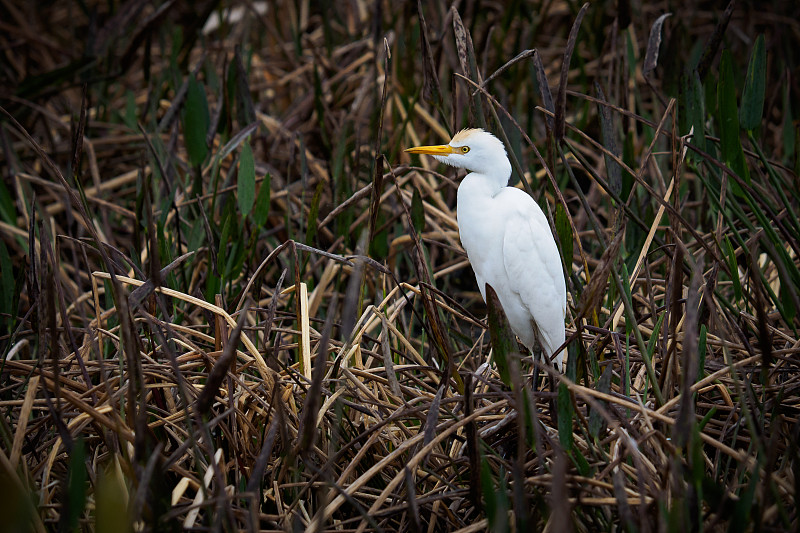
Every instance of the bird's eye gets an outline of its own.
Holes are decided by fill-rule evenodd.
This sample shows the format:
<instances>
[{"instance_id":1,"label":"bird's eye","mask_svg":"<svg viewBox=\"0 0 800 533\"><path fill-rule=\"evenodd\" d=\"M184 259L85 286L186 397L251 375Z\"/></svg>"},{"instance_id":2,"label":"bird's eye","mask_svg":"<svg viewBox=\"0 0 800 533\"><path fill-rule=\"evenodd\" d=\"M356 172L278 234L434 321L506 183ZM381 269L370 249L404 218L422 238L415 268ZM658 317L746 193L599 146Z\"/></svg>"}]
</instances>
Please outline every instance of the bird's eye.
<instances>
[{"instance_id":1,"label":"bird's eye","mask_svg":"<svg viewBox=\"0 0 800 533\"><path fill-rule=\"evenodd\" d=\"M464 154L468 153L470 150L471 149L467 146L463 146L462 148L461 146L461 152Z\"/></svg>"}]
</instances>

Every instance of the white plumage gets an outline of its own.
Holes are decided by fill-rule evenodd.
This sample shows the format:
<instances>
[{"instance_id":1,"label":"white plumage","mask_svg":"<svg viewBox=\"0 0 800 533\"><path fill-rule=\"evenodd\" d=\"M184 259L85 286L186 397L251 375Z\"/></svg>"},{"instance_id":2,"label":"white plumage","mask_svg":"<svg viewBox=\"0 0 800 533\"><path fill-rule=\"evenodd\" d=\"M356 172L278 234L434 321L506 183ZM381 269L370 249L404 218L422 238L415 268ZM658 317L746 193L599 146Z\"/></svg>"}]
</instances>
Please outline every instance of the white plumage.
<instances>
[{"instance_id":1,"label":"white plumage","mask_svg":"<svg viewBox=\"0 0 800 533\"><path fill-rule=\"evenodd\" d=\"M460 238L475 273L480 291L485 301L487 282L496 291L512 329L533 355L538 340L543 356L550 357L565 339L566 290L559 252L544 213L532 198L522 190L508 186L511 168L504 146L495 136L481 129L466 129L457 133L447 145L414 147L406 152L431 155L441 162L472 171L462 181L457 194L457 214ZM563 351L553 360L561 370L563 357Z\"/></svg>"}]
</instances>

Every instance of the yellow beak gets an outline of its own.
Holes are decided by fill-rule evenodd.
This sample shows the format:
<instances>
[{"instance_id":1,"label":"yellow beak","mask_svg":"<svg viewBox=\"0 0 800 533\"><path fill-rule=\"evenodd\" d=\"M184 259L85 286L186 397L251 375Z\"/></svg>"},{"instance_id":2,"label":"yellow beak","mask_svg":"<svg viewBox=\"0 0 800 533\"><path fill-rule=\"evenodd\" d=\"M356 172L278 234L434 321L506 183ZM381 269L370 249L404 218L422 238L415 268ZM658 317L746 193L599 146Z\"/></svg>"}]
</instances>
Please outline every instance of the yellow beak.
<instances>
[{"instance_id":1,"label":"yellow beak","mask_svg":"<svg viewBox=\"0 0 800 533\"><path fill-rule=\"evenodd\" d=\"M449 145L438 145L434 146L422 146L409 148L405 150L405 152L415 154L419 154L436 155L445 156L456 153L456 149Z\"/></svg>"}]
</instances>

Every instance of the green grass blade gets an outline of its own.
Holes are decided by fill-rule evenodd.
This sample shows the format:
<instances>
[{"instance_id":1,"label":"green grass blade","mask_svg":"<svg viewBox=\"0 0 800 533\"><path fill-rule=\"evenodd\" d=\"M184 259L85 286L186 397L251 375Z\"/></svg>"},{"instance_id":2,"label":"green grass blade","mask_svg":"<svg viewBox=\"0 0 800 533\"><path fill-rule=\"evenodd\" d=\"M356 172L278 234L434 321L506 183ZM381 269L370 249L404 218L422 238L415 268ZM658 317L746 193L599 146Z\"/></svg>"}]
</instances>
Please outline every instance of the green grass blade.
<instances>
[{"instance_id":1,"label":"green grass blade","mask_svg":"<svg viewBox=\"0 0 800 533\"><path fill-rule=\"evenodd\" d=\"M241 214L245 216L250 213L253 207L255 199L255 165L252 150L248 141L243 144L239 162L239 168L237 182L237 192L238 204Z\"/></svg>"},{"instance_id":2,"label":"green grass blade","mask_svg":"<svg viewBox=\"0 0 800 533\"><path fill-rule=\"evenodd\" d=\"M558 428L559 442L566 452L572 451L574 442L573 423L573 411L572 398L568 387L561 382L558 386L557 398L558 414Z\"/></svg>"},{"instance_id":3,"label":"green grass blade","mask_svg":"<svg viewBox=\"0 0 800 533\"><path fill-rule=\"evenodd\" d=\"M70 455L66 496L64 500L65 507L61 509L62 515L61 517L62 521L63 530L72 531L76 529L79 520L85 508L87 491L87 476L85 446L83 438L79 437L74 441Z\"/></svg>"},{"instance_id":4,"label":"green grass blade","mask_svg":"<svg viewBox=\"0 0 800 533\"><path fill-rule=\"evenodd\" d=\"M208 147L206 143L206 136L209 128L210 120L208 103L204 88L193 76L188 86L184 111L184 136L190 163L194 166L201 165L206 159L208 152Z\"/></svg>"},{"instance_id":5,"label":"green grass blade","mask_svg":"<svg viewBox=\"0 0 800 533\"><path fill-rule=\"evenodd\" d=\"M596 439L605 426L605 421L599 411L592 408L589 415L589 432L592 437ZM606 365L602 375L595 388L599 391L607 394L610 390L611 380L613 373L613 365L609 364Z\"/></svg>"},{"instance_id":6,"label":"green grass blade","mask_svg":"<svg viewBox=\"0 0 800 533\"><path fill-rule=\"evenodd\" d=\"M95 525L97 533L122 533L131 530L128 521L128 496L124 478L116 456L112 463L105 470L100 472L97 482L97 489L95 493Z\"/></svg>"},{"instance_id":7,"label":"green grass blade","mask_svg":"<svg viewBox=\"0 0 800 533\"><path fill-rule=\"evenodd\" d=\"M741 301L742 297L742 288L738 273L738 266L733 246L727 234L725 237L725 250L727 262L731 273L731 278L734 289L734 295L737 301Z\"/></svg>"},{"instance_id":8,"label":"green grass blade","mask_svg":"<svg viewBox=\"0 0 800 533\"><path fill-rule=\"evenodd\" d=\"M266 223L270 209L271 187L271 177L269 173L267 173L261 182L257 197L256 198L254 208L252 215L253 221L260 227Z\"/></svg>"},{"instance_id":9,"label":"green grass blade","mask_svg":"<svg viewBox=\"0 0 800 533\"><path fill-rule=\"evenodd\" d=\"M574 250L574 246L572 228L570 224L569 217L564 207L561 203L557 203L555 207L555 225L563 258L569 272L571 268Z\"/></svg>"},{"instance_id":10,"label":"green grass blade","mask_svg":"<svg viewBox=\"0 0 800 533\"><path fill-rule=\"evenodd\" d=\"M740 126L747 130L754 130L760 125L764 106L766 82L766 59L765 38L762 33L756 40L750 59L743 91L740 114Z\"/></svg>"},{"instance_id":11,"label":"green grass blade","mask_svg":"<svg viewBox=\"0 0 800 533\"><path fill-rule=\"evenodd\" d=\"M740 127L738 109L736 99L736 88L734 79L731 53L724 49L720 66L720 75L717 88L717 93L721 149L723 159L730 169L749 184L750 178L739 136ZM741 188L731 179L730 183L735 194L741 195Z\"/></svg>"},{"instance_id":12,"label":"green grass blade","mask_svg":"<svg viewBox=\"0 0 800 533\"><path fill-rule=\"evenodd\" d=\"M495 484L489 464L485 456L481 453L481 470L480 468L481 489L486 515L490 524L494 523L497 513L497 505Z\"/></svg>"},{"instance_id":13,"label":"green grass blade","mask_svg":"<svg viewBox=\"0 0 800 533\"><path fill-rule=\"evenodd\" d=\"M693 133L692 144L701 150L705 150L705 105L704 90L698 72L694 71L686 77L685 96L686 94L686 110L688 126L693 129ZM689 129L688 127L683 133L688 133ZM696 156L692 152L692 158Z\"/></svg>"},{"instance_id":14,"label":"green grass blade","mask_svg":"<svg viewBox=\"0 0 800 533\"><path fill-rule=\"evenodd\" d=\"M423 233L425 226L425 217L424 208L420 193L418 188L414 187L412 198L411 209L410 211L412 224L418 233Z\"/></svg>"}]
</instances>

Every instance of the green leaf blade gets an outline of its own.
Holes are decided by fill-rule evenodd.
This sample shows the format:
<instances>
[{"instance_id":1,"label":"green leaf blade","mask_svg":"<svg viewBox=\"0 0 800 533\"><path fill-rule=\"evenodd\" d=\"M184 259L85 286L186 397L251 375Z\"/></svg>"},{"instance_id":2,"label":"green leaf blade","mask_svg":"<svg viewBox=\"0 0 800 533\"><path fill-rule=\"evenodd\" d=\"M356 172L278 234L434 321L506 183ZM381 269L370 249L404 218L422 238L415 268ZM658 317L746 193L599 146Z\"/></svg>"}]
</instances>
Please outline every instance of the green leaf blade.
<instances>
[{"instance_id":1,"label":"green leaf blade","mask_svg":"<svg viewBox=\"0 0 800 533\"><path fill-rule=\"evenodd\" d=\"M266 223L270 211L271 191L271 175L267 173L261 183L255 202L254 209L252 215L253 221L260 227Z\"/></svg>"},{"instance_id":2,"label":"green leaf blade","mask_svg":"<svg viewBox=\"0 0 800 533\"><path fill-rule=\"evenodd\" d=\"M190 162L193 166L201 165L206 159L208 152L206 137L209 129L210 121L209 109L206 95L202 84L192 77L188 86L184 111L184 138Z\"/></svg>"},{"instance_id":3,"label":"green leaf blade","mask_svg":"<svg viewBox=\"0 0 800 533\"><path fill-rule=\"evenodd\" d=\"M723 158L727 166L736 174L750 184L750 178L743 151L739 134L740 130L739 117L736 95L736 91L731 53L724 49L720 66L720 75L717 88L717 92L721 149ZM735 194L741 196L741 189L735 181L731 181L732 188Z\"/></svg>"},{"instance_id":4,"label":"green leaf blade","mask_svg":"<svg viewBox=\"0 0 800 533\"><path fill-rule=\"evenodd\" d=\"M573 428L573 409L571 395L569 389L563 382L558 385L557 399L558 419L558 429L559 441L565 451L569 453L572 450L574 441Z\"/></svg>"},{"instance_id":5,"label":"green leaf blade","mask_svg":"<svg viewBox=\"0 0 800 533\"><path fill-rule=\"evenodd\" d=\"M557 203L555 207L555 225L564 261L567 266L567 270L570 271L573 258L574 248L572 229L568 214L562 203Z\"/></svg>"},{"instance_id":6,"label":"green leaf blade","mask_svg":"<svg viewBox=\"0 0 800 533\"><path fill-rule=\"evenodd\" d=\"M255 167L253 153L248 141L243 144L239 162L239 168L237 184L237 192L239 209L243 216L249 214L253 207L255 200Z\"/></svg>"},{"instance_id":7,"label":"green leaf blade","mask_svg":"<svg viewBox=\"0 0 800 533\"><path fill-rule=\"evenodd\" d=\"M86 506L87 484L87 479L88 475L85 461L86 455L84 439L79 436L74 442L69 458L69 467L67 480L66 509L66 516L62 518L62 523L65 527L65 530L72 531L76 529L80 518Z\"/></svg>"},{"instance_id":8,"label":"green leaf blade","mask_svg":"<svg viewBox=\"0 0 800 533\"><path fill-rule=\"evenodd\" d=\"M742 96L740 115L740 126L747 130L754 130L760 125L764 106L766 82L766 58L765 39L763 33L757 38L751 54Z\"/></svg>"},{"instance_id":9,"label":"green leaf blade","mask_svg":"<svg viewBox=\"0 0 800 533\"><path fill-rule=\"evenodd\" d=\"M685 89L686 99L687 130L683 133L688 133L688 128L693 128L693 133L692 144L701 150L706 150L705 141L705 102L703 85L697 72L695 70L687 76Z\"/></svg>"},{"instance_id":10,"label":"green leaf blade","mask_svg":"<svg viewBox=\"0 0 800 533\"><path fill-rule=\"evenodd\" d=\"M411 218L414 228L418 233L422 233L425 228L425 217L424 208L420 193L418 188L414 187L411 206Z\"/></svg>"}]
</instances>

